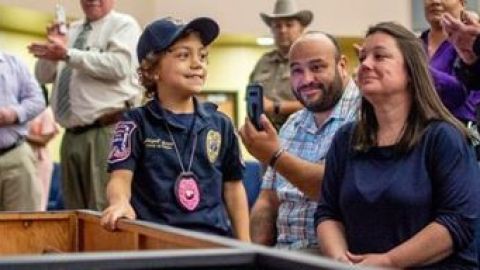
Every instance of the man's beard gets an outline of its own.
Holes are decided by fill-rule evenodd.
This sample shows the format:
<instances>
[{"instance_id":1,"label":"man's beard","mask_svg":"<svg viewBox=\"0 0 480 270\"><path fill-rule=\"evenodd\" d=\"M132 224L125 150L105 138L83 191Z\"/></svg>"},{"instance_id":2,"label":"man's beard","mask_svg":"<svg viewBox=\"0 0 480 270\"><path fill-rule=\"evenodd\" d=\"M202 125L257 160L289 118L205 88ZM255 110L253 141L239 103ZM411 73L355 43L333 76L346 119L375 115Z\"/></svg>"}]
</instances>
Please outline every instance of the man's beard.
<instances>
[{"instance_id":1,"label":"man's beard","mask_svg":"<svg viewBox=\"0 0 480 270\"><path fill-rule=\"evenodd\" d=\"M302 86L296 91L294 90L295 96L296 94L298 100L303 104L306 109L314 113L327 111L334 107L337 104L343 93L343 83L337 70L336 69L334 79L332 83L328 86L322 83L317 83L313 82L307 85ZM301 92L305 89L310 89L308 88L322 91L321 97L311 102L306 101L302 96Z\"/></svg>"}]
</instances>

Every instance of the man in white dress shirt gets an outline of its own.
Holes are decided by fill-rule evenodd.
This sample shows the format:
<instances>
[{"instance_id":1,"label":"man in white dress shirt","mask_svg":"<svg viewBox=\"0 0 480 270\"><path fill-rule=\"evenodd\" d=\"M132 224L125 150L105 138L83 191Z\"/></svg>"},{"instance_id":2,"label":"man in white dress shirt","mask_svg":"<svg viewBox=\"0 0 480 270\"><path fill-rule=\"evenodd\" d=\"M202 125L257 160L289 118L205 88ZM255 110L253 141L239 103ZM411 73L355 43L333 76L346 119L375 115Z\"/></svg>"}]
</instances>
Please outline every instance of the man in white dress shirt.
<instances>
[{"instance_id":1,"label":"man in white dress shirt","mask_svg":"<svg viewBox=\"0 0 480 270\"><path fill-rule=\"evenodd\" d=\"M56 119L66 130L61 147L62 187L66 209L87 209L101 210L106 206L105 189L107 178L106 163L113 127L123 111L140 103L142 91L136 73L137 64L135 49L141 29L137 22L131 16L114 11L115 0L79 0L86 17L71 24L67 34L62 34L59 25L55 24L48 28L48 41L44 43L34 43L29 46L30 52L39 59L36 64L35 75L41 83L55 83L52 95L52 106Z\"/></svg>"}]
</instances>

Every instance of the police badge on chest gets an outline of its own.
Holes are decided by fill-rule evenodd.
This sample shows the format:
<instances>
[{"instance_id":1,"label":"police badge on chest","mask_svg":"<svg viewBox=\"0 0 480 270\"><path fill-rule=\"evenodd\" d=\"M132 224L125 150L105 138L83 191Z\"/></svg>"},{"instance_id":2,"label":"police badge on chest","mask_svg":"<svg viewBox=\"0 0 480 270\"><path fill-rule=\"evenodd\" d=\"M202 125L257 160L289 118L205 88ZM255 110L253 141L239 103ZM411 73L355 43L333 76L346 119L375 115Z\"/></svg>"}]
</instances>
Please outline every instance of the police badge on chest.
<instances>
[{"instance_id":1,"label":"police badge on chest","mask_svg":"<svg viewBox=\"0 0 480 270\"><path fill-rule=\"evenodd\" d=\"M179 205L185 210L190 211L194 211L198 207L200 200L200 192L198 184L198 180L195 174L191 172L182 172L177 178L175 184L175 196Z\"/></svg>"}]
</instances>

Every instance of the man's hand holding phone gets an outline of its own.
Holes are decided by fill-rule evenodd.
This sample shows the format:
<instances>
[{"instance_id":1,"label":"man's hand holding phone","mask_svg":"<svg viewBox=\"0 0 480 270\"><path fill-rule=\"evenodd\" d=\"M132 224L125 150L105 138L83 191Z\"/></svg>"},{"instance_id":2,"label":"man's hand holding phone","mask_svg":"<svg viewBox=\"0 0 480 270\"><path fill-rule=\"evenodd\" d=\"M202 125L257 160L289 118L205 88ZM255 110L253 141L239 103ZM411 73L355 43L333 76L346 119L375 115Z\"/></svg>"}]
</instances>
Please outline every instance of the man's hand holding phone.
<instances>
[{"instance_id":1,"label":"man's hand holding phone","mask_svg":"<svg viewBox=\"0 0 480 270\"><path fill-rule=\"evenodd\" d=\"M240 137L245 147L249 153L261 162L268 165L272 157L275 153L280 147L280 141L277 134L277 131L273 125L263 113L259 120L264 130L258 130L247 117L245 120L245 124L239 129Z\"/></svg>"},{"instance_id":2,"label":"man's hand holding phone","mask_svg":"<svg viewBox=\"0 0 480 270\"><path fill-rule=\"evenodd\" d=\"M249 119L245 119L245 124L239 129L240 136L245 147L249 153L261 162L268 165L271 159L274 154L280 147L280 141L277 134L277 131L273 125L263 113L259 119L262 126L264 130L258 130L252 123Z\"/></svg>"},{"instance_id":3,"label":"man's hand holding phone","mask_svg":"<svg viewBox=\"0 0 480 270\"><path fill-rule=\"evenodd\" d=\"M260 84L252 84L247 87L246 95L247 107L247 112L248 116L245 120L245 124L239 129L240 137L248 152L261 162L268 165L271 160L273 155L280 149L280 142L275 128L271 122L268 119L264 113L263 106L264 99L263 96L263 90Z\"/></svg>"}]
</instances>

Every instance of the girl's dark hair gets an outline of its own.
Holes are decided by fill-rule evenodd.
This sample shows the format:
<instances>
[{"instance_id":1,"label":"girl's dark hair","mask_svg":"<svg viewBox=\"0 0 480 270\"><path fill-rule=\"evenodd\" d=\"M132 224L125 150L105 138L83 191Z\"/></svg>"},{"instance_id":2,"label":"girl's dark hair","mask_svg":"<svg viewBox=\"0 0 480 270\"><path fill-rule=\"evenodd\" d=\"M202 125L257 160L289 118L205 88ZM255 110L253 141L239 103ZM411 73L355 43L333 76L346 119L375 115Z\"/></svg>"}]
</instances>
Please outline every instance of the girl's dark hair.
<instances>
[{"instance_id":1,"label":"girl's dark hair","mask_svg":"<svg viewBox=\"0 0 480 270\"><path fill-rule=\"evenodd\" d=\"M143 85L146 90L145 97L152 98L155 94L157 90L157 84L156 86L157 77L156 70L161 57L162 53L149 52L140 64L137 70L141 84Z\"/></svg>"},{"instance_id":2,"label":"girl's dark hair","mask_svg":"<svg viewBox=\"0 0 480 270\"><path fill-rule=\"evenodd\" d=\"M413 148L421 139L428 125L431 121L440 120L448 122L457 128L466 138L470 137L469 132L463 124L452 115L442 103L435 89L428 67L427 56L420 40L411 32L404 27L394 22L382 22L369 28L367 32L366 37L379 32L389 35L394 39L403 56L409 82L408 87L412 97L411 108L401 135L395 147L397 152L406 152ZM359 118L359 122L355 129L353 139L353 145L355 150L364 152L377 145L377 140L378 124L373 107L365 98L362 98Z\"/></svg>"}]
</instances>

